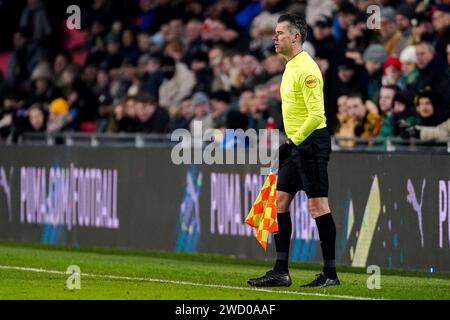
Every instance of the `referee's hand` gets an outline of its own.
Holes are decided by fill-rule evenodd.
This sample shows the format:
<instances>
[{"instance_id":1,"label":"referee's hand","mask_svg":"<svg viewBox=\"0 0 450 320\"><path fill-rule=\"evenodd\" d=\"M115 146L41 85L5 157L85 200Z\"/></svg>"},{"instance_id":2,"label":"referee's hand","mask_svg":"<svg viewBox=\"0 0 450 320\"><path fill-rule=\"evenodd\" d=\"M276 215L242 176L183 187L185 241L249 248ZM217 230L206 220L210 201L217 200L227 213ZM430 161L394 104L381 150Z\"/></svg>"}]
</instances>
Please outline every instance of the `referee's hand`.
<instances>
[{"instance_id":1,"label":"referee's hand","mask_svg":"<svg viewBox=\"0 0 450 320\"><path fill-rule=\"evenodd\" d=\"M290 157L292 151L295 146L295 144L289 139L284 142L286 143L281 144L279 148L279 166L281 167L286 160Z\"/></svg>"}]
</instances>

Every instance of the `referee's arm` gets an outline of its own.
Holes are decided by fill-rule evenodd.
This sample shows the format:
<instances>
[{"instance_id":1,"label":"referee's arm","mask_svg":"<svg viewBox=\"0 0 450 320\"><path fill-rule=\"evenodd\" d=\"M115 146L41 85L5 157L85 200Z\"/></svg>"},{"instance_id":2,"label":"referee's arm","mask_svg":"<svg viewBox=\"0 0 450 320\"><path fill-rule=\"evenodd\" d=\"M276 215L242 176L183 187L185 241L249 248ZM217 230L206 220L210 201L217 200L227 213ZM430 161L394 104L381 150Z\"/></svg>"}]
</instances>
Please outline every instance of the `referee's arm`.
<instances>
[{"instance_id":1,"label":"referee's arm","mask_svg":"<svg viewBox=\"0 0 450 320\"><path fill-rule=\"evenodd\" d=\"M318 79L315 76L309 75L302 78L300 82L301 89L303 94L305 105L308 111L308 115L305 121L296 133L291 138L292 142L296 145L300 145L323 121L325 117L324 112L324 108L323 91Z\"/></svg>"}]
</instances>

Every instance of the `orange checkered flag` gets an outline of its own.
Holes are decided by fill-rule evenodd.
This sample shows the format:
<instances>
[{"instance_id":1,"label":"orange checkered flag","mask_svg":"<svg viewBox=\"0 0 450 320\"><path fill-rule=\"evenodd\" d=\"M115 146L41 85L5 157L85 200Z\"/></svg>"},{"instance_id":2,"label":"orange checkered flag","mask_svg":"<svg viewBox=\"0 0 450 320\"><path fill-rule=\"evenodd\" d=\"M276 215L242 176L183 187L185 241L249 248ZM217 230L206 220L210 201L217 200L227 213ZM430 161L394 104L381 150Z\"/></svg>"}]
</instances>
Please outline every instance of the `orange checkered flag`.
<instances>
[{"instance_id":1,"label":"orange checkered flag","mask_svg":"<svg viewBox=\"0 0 450 320\"><path fill-rule=\"evenodd\" d=\"M278 227L276 203L276 175L271 172L267 178L245 221L249 225L255 229L256 233L256 238L263 248L267 251L267 243L269 232L274 233L278 232Z\"/></svg>"}]
</instances>

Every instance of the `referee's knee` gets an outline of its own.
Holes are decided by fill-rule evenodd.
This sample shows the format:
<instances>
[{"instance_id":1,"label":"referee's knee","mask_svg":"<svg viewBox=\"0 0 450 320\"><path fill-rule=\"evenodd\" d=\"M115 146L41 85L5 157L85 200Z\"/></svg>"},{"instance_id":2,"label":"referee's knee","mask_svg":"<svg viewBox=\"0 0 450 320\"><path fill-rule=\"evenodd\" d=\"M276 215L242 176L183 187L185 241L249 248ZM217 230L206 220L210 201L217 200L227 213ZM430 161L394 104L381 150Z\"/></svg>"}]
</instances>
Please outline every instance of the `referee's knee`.
<instances>
[{"instance_id":1,"label":"referee's knee","mask_svg":"<svg viewBox=\"0 0 450 320\"><path fill-rule=\"evenodd\" d=\"M311 216L315 219L323 215L330 213L330 209L328 201L328 198L313 198L308 200L308 205Z\"/></svg>"},{"instance_id":2,"label":"referee's knee","mask_svg":"<svg viewBox=\"0 0 450 320\"><path fill-rule=\"evenodd\" d=\"M285 213L289 211L289 207L292 199L293 198L290 194L285 192L277 191L277 212L280 213Z\"/></svg>"}]
</instances>

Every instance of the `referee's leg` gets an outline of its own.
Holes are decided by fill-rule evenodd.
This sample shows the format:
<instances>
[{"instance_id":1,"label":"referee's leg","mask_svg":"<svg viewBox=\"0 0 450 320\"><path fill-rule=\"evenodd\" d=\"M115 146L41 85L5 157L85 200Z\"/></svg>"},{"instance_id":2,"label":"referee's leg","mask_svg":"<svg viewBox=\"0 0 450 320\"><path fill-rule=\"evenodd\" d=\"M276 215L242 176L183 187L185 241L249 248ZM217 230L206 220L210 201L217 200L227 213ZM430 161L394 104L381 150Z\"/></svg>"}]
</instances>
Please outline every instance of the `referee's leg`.
<instances>
[{"instance_id":1,"label":"referee's leg","mask_svg":"<svg viewBox=\"0 0 450 320\"><path fill-rule=\"evenodd\" d=\"M277 209L278 227L279 231L274 234L274 238L277 255L277 257L274 268L266 273L266 274L258 278L253 278L248 280L248 285L259 287L279 287L277 286L289 287L292 282L288 269L288 265L290 241L292 230L292 225L289 211L289 207L293 197L290 193L277 190Z\"/></svg>"},{"instance_id":2,"label":"referee's leg","mask_svg":"<svg viewBox=\"0 0 450 320\"><path fill-rule=\"evenodd\" d=\"M328 197L313 197L308 199L308 205L310 213L313 219L315 219L319 234L323 258L323 271L310 283L303 286L307 287L319 287L335 285L339 285L340 283L336 272L335 259L335 251L336 229L329 205Z\"/></svg>"},{"instance_id":3,"label":"referee's leg","mask_svg":"<svg viewBox=\"0 0 450 320\"><path fill-rule=\"evenodd\" d=\"M278 227L279 231L274 234L274 239L276 251L276 256L277 254L274 270L288 273L289 252L292 230L292 223L289 208L293 198L293 195L285 191L277 190L277 213Z\"/></svg>"}]
</instances>

